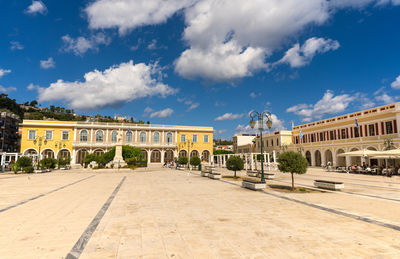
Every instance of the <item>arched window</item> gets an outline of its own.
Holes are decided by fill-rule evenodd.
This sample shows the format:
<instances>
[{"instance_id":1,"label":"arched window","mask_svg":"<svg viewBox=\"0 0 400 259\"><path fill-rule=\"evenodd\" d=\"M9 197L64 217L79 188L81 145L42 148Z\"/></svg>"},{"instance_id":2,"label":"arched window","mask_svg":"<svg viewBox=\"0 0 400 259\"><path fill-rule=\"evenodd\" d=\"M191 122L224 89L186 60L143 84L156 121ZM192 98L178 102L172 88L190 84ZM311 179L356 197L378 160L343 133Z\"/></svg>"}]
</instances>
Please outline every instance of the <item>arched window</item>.
<instances>
[{"instance_id":1,"label":"arched window","mask_svg":"<svg viewBox=\"0 0 400 259\"><path fill-rule=\"evenodd\" d=\"M167 133L167 144L172 144L172 133L168 132L170 133Z\"/></svg>"},{"instance_id":2,"label":"arched window","mask_svg":"<svg viewBox=\"0 0 400 259\"><path fill-rule=\"evenodd\" d=\"M146 143L146 132L141 132L140 135L140 142L142 143Z\"/></svg>"},{"instance_id":3,"label":"arched window","mask_svg":"<svg viewBox=\"0 0 400 259\"><path fill-rule=\"evenodd\" d=\"M131 131L127 131L126 136L126 142L131 143L133 139L133 135Z\"/></svg>"},{"instance_id":4,"label":"arched window","mask_svg":"<svg viewBox=\"0 0 400 259\"><path fill-rule=\"evenodd\" d=\"M80 141L83 142L87 142L88 138L88 131L86 130L82 130L80 133Z\"/></svg>"},{"instance_id":5,"label":"arched window","mask_svg":"<svg viewBox=\"0 0 400 259\"><path fill-rule=\"evenodd\" d=\"M113 131L111 137L113 143L116 143L117 141L117 132L115 131Z\"/></svg>"},{"instance_id":6,"label":"arched window","mask_svg":"<svg viewBox=\"0 0 400 259\"><path fill-rule=\"evenodd\" d=\"M160 135L159 132L155 132L153 137L153 141L156 143L159 143L160 139Z\"/></svg>"},{"instance_id":7,"label":"arched window","mask_svg":"<svg viewBox=\"0 0 400 259\"><path fill-rule=\"evenodd\" d=\"M96 142L103 142L103 138L104 134L102 130L100 130L96 132Z\"/></svg>"}]
</instances>

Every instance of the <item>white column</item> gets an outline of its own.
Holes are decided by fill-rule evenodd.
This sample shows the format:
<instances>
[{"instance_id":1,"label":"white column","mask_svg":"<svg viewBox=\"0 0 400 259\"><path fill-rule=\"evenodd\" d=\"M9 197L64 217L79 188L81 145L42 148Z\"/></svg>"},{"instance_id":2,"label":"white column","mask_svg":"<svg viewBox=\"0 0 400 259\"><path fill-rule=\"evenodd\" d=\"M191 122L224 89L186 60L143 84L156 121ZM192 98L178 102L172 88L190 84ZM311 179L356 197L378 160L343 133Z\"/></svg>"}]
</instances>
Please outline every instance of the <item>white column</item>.
<instances>
[{"instance_id":1,"label":"white column","mask_svg":"<svg viewBox=\"0 0 400 259\"><path fill-rule=\"evenodd\" d=\"M162 142L161 142L163 146L165 141L164 139L165 137L165 133L163 130L162 133Z\"/></svg>"},{"instance_id":2,"label":"white column","mask_svg":"<svg viewBox=\"0 0 400 259\"><path fill-rule=\"evenodd\" d=\"M271 154L267 153L267 157L268 169L270 172L270 155Z\"/></svg>"},{"instance_id":3,"label":"white column","mask_svg":"<svg viewBox=\"0 0 400 259\"><path fill-rule=\"evenodd\" d=\"M276 162L276 153L274 149L273 151L273 158L275 164Z\"/></svg>"},{"instance_id":4,"label":"white column","mask_svg":"<svg viewBox=\"0 0 400 259\"><path fill-rule=\"evenodd\" d=\"M71 164L76 164L76 151L74 148L72 151Z\"/></svg>"},{"instance_id":5,"label":"white column","mask_svg":"<svg viewBox=\"0 0 400 259\"><path fill-rule=\"evenodd\" d=\"M251 170L254 170L255 166L254 165L254 155L255 154L251 153Z\"/></svg>"},{"instance_id":6,"label":"white column","mask_svg":"<svg viewBox=\"0 0 400 259\"><path fill-rule=\"evenodd\" d=\"M326 161L325 152L322 152L321 150L321 162L323 166L326 166ZM317 165L320 166L322 165Z\"/></svg>"},{"instance_id":7,"label":"white column","mask_svg":"<svg viewBox=\"0 0 400 259\"><path fill-rule=\"evenodd\" d=\"M151 158L151 151L149 148L147 151L147 164L150 164Z\"/></svg>"},{"instance_id":8,"label":"white column","mask_svg":"<svg viewBox=\"0 0 400 259\"><path fill-rule=\"evenodd\" d=\"M149 131L149 138L148 141L150 145L151 143L151 137L152 133L153 132Z\"/></svg>"},{"instance_id":9,"label":"white column","mask_svg":"<svg viewBox=\"0 0 400 259\"><path fill-rule=\"evenodd\" d=\"M77 133L78 129L76 128L74 128L74 137L73 141L77 141Z\"/></svg>"},{"instance_id":10,"label":"white column","mask_svg":"<svg viewBox=\"0 0 400 259\"><path fill-rule=\"evenodd\" d=\"M179 143L178 142L178 134L176 130L175 132L175 144Z\"/></svg>"},{"instance_id":11,"label":"white column","mask_svg":"<svg viewBox=\"0 0 400 259\"><path fill-rule=\"evenodd\" d=\"M165 150L161 150L161 163L164 164L164 160Z\"/></svg>"},{"instance_id":12,"label":"white column","mask_svg":"<svg viewBox=\"0 0 400 259\"><path fill-rule=\"evenodd\" d=\"M351 164L351 157L350 156L346 156L346 167L350 166Z\"/></svg>"},{"instance_id":13,"label":"white column","mask_svg":"<svg viewBox=\"0 0 400 259\"><path fill-rule=\"evenodd\" d=\"M109 138L109 130L107 127L106 132L106 139L105 140L106 144L110 143L108 142Z\"/></svg>"},{"instance_id":14,"label":"white column","mask_svg":"<svg viewBox=\"0 0 400 259\"><path fill-rule=\"evenodd\" d=\"M93 132L93 128L91 128L91 145L93 142L93 134L94 136Z\"/></svg>"},{"instance_id":15,"label":"white column","mask_svg":"<svg viewBox=\"0 0 400 259\"><path fill-rule=\"evenodd\" d=\"M138 143L138 132L136 128L135 133L135 143Z\"/></svg>"}]
</instances>

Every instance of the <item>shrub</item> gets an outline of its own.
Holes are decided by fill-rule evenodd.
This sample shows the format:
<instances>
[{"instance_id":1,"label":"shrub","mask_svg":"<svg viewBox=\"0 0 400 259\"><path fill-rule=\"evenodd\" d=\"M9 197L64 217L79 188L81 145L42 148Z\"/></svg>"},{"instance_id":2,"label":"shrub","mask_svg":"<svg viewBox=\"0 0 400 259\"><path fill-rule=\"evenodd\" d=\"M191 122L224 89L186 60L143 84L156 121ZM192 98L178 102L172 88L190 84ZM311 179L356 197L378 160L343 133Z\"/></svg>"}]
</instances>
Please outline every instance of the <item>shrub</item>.
<instances>
[{"instance_id":1,"label":"shrub","mask_svg":"<svg viewBox=\"0 0 400 259\"><path fill-rule=\"evenodd\" d=\"M70 164L71 158L69 157L59 157L58 161L58 165L59 167L63 167L69 164Z\"/></svg>"},{"instance_id":2,"label":"shrub","mask_svg":"<svg viewBox=\"0 0 400 259\"><path fill-rule=\"evenodd\" d=\"M201 161L199 157L195 156L194 156L190 158L190 165L195 166L199 166L201 163Z\"/></svg>"},{"instance_id":3,"label":"shrub","mask_svg":"<svg viewBox=\"0 0 400 259\"><path fill-rule=\"evenodd\" d=\"M238 156L230 156L226 162L226 166L228 170L234 171L234 176L236 179L236 171L238 171L243 170L244 166L244 164L243 159Z\"/></svg>"},{"instance_id":4,"label":"shrub","mask_svg":"<svg viewBox=\"0 0 400 259\"><path fill-rule=\"evenodd\" d=\"M32 166L32 158L24 156L23 156L19 158L16 163L18 167L19 168L23 168L28 166Z\"/></svg>"},{"instance_id":5,"label":"shrub","mask_svg":"<svg viewBox=\"0 0 400 259\"><path fill-rule=\"evenodd\" d=\"M291 173L292 183L292 190L294 190L294 174L302 174L306 173L308 165L308 162L306 158L305 158L299 153L291 151L287 151L279 155L278 160L278 169L283 172L287 172Z\"/></svg>"},{"instance_id":6,"label":"shrub","mask_svg":"<svg viewBox=\"0 0 400 259\"><path fill-rule=\"evenodd\" d=\"M39 163L40 168L45 169L51 169L49 168L54 169L56 167L57 161L56 159L52 158L46 158L42 159Z\"/></svg>"},{"instance_id":7,"label":"shrub","mask_svg":"<svg viewBox=\"0 0 400 259\"><path fill-rule=\"evenodd\" d=\"M27 166L22 168L25 173L33 173L34 171L34 170L33 166L29 165L31 166Z\"/></svg>"},{"instance_id":8,"label":"shrub","mask_svg":"<svg viewBox=\"0 0 400 259\"><path fill-rule=\"evenodd\" d=\"M11 170L15 173L17 173L18 172L20 168L18 166L16 162L12 162L11 165Z\"/></svg>"},{"instance_id":9,"label":"shrub","mask_svg":"<svg viewBox=\"0 0 400 259\"><path fill-rule=\"evenodd\" d=\"M186 157L179 157L178 162L180 164L186 165L188 162L188 158Z\"/></svg>"}]
</instances>

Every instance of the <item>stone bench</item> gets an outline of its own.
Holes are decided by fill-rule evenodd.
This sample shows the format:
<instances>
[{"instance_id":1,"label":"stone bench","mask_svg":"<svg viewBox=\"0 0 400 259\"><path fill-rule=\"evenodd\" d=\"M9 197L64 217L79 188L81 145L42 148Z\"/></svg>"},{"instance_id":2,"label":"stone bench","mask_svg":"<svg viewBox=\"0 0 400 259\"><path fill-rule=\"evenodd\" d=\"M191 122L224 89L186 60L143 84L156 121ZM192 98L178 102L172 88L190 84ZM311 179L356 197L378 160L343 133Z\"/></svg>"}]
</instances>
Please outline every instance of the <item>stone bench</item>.
<instances>
[{"instance_id":1,"label":"stone bench","mask_svg":"<svg viewBox=\"0 0 400 259\"><path fill-rule=\"evenodd\" d=\"M210 172L205 171L201 171L201 176L204 177L208 177L209 173Z\"/></svg>"},{"instance_id":2,"label":"stone bench","mask_svg":"<svg viewBox=\"0 0 400 259\"><path fill-rule=\"evenodd\" d=\"M344 187L344 183L342 182L338 182L323 180L315 180L313 185L319 188L327 189L332 190L342 190Z\"/></svg>"},{"instance_id":3,"label":"stone bench","mask_svg":"<svg viewBox=\"0 0 400 259\"><path fill-rule=\"evenodd\" d=\"M257 179L244 179L242 182L242 187L245 188L253 190L261 190L266 188L266 183L261 181Z\"/></svg>"},{"instance_id":4,"label":"stone bench","mask_svg":"<svg viewBox=\"0 0 400 259\"><path fill-rule=\"evenodd\" d=\"M212 173L208 173L208 177L211 179L218 180L222 178L221 174L220 173L210 172Z\"/></svg>"}]
</instances>

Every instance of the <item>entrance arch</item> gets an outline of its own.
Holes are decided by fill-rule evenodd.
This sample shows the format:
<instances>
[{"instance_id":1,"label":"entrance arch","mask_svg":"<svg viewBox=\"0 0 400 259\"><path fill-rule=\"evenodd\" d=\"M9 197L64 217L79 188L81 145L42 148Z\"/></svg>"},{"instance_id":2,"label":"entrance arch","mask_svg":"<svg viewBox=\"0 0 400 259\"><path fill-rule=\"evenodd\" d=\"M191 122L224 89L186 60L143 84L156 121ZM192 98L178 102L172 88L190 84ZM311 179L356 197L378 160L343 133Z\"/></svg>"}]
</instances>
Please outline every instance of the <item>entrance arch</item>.
<instances>
[{"instance_id":1,"label":"entrance arch","mask_svg":"<svg viewBox=\"0 0 400 259\"><path fill-rule=\"evenodd\" d=\"M180 150L179 153L179 157L187 157L187 151L185 150Z\"/></svg>"},{"instance_id":2,"label":"entrance arch","mask_svg":"<svg viewBox=\"0 0 400 259\"><path fill-rule=\"evenodd\" d=\"M321 152L318 150L316 150L315 153L315 166L316 166L320 167L322 163L321 156Z\"/></svg>"},{"instance_id":3,"label":"entrance arch","mask_svg":"<svg viewBox=\"0 0 400 259\"><path fill-rule=\"evenodd\" d=\"M39 153L34 149L29 149L25 151L24 154L24 155L31 156L35 156Z\"/></svg>"},{"instance_id":4,"label":"entrance arch","mask_svg":"<svg viewBox=\"0 0 400 259\"><path fill-rule=\"evenodd\" d=\"M51 149L44 149L41 154L41 159L46 158L54 158L55 156L54 151Z\"/></svg>"},{"instance_id":5,"label":"entrance arch","mask_svg":"<svg viewBox=\"0 0 400 259\"><path fill-rule=\"evenodd\" d=\"M325 156L326 164L327 166L329 162L331 164L329 165L333 165L333 156L332 151L328 149L328 150L325 151Z\"/></svg>"},{"instance_id":6,"label":"entrance arch","mask_svg":"<svg viewBox=\"0 0 400 259\"><path fill-rule=\"evenodd\" d=\"M153 150L151 153L151 163L160 163L161 161L161 152L158 150Z\"/></svg>"},{"instance_id":7,"label":"entrance arch","mask_svg":"<svg viewBox=\"0 0 400 259\"><path fill-rule=\"evenodd\" d=\"M82 149L78 151L76 157L76 159L77 163L83 165L84 163L85 158L86 156L89 152L85 149Z\"/></svg>"},{"instance_id":8,"label":"entrance arch","mask_svg":"<svg viewBox=\"0 0 400 259\"><path fill-rule=\"evenodd\" d=\"M208 150L204 150L202 153L201 160L206 162L210 162L210 152Z\"/></svg>"},{"instance_id":9,"label":"entrance arch","mask_svg":"<svg viewBox=\"0 0 400 259\"><path fill-rule=\"evenodd\" d=\"M67 149L61 149L63 150L59 150L57 156L57 158L62 158L60 157L66 158L70 158L71 156L71 154L69 150Z\"/></svg>"},{"instance_id":10,"label":"entrance arch","mask_svg":"<svg viewBox=\"0 0 400 259\"><path fill-rule=\"evenodd\" d=\"M192 150L190 156L191 157L196 156L194 157L199 157L199 152L196 150Z\"/></svg>"},{"instance_id":11,"label":"entrance arch","mask_svg":"<svg viewBox=\"0 0 400 259\"><path fill-rule=\"evenodd\" d=\"M361 156L357 156L359 157L351 157L351 165L357 165L361 166L362 165L361 162ZM352 148L350 151L351 152L360 150L357 148Z\"/></svg>"},{"instance_id":12,"label":"entrance arch","mask_svg":"<svg viewBox=\"0 0 400 259\"><path fill-rule=\"evenodd\" d=\"M105 153L106 152L102 149L97 149L92 152L97 156L99 156Z\"/></svg>"},{"instance_id":13,"label":"entrance arch","mask_svg":"<svg viewBox=\"0 0 400 259\"><path fill-rule=\"evenodd\" d=\"M306 151L305 156L307 160L309 165L311 165L311 152L310 151Z\"/></svg>"},{"instance_id":14,"label":"entrance arch","mask_svg":"<svg viewBox=\"0 0 400 259\"><path fill-rule=\"evenodd\" d=\"M346 158L344 156L340 156L338 155L346 152L342 149L338 149L336 153L337 161L337 166L345 167L346 165Z\"/></svg>"},{"instance_id":15,"label":"entrance arch","mask_svg":"<svg viewBox=\"0 0 400 259\"><path fill-rule=\"evenodd\" d=\"M164 154L164 161L168 163L168 162L172 162L174 159L174 155L172 150L166 150Z\"/></svg>"}]
</instances>

